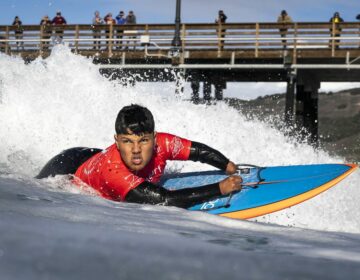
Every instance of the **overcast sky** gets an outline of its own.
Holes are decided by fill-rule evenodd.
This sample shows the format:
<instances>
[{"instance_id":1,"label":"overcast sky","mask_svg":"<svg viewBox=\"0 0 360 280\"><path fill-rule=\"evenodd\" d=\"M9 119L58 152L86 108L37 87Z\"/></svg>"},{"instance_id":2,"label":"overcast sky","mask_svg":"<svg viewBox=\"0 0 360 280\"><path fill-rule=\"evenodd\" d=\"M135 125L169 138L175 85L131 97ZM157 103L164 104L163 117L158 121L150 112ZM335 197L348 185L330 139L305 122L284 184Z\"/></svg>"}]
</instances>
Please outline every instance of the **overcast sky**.
<instances>
[{"instance_id":1,"label":"overcast sky","mask_svg":"<svg viewBox=\"0 0 360 280\"><path fill-rule=\"evenodd\" d=\"M274 21L282 9L286 9L295 21L328 21L335 11L339 11L345 21L356 21L355 16L360 13L360 0L300 0L246 0L223 0L219 1L211 0L182 0L182 22L213 22L219 9L223 9L227 15L229 22L269 22ZM42 16L47 14L52 18L57 10L61 10L65 18L71 23L90 23L95 10L99 10L102 15L111 12L115 15L121 10L127 12L132 9L137 16L138 23L174 23L176 0L124 0L126 1L115 0L0 0L0 25L11 24L15 15L20 16L24 24L38 24Z\"/></svg>"},{"instance_id":2,"label":"overcast sky","mask_svg":"<svg viewBox=\"0 0 360 280\"><path fill-rule=\"evenodd\" d=\"M214 22L218 10L222 9L228 17L228 22L270 22L275 21L281 10L285 9L295 22L321 22L328 21L335 11L338 11L345 21L356 21L356 15L360 14L360 0L241 0L182 0L182 22L186 23L195 22ZM48 14L52 18L59 9L70 24L87 24L91 22L95 10L99 10L102 16L109 12L115 15L121 10L127 12L132 9L136 14L138 23L173 23L175 18L175 12L176 0L89 0L0 0L0 25L11 24L15 15L19 16L24 24L39 24L41 17ZM285 83L231 83L225 92L225 96L236 96L244 98L252 98L260 95L283 92L285 88ZM342 89L349 87L360 87L360 83L353 84L333 83L322 83L321 89L326 91Z\"/></svg>"}]
</instances>

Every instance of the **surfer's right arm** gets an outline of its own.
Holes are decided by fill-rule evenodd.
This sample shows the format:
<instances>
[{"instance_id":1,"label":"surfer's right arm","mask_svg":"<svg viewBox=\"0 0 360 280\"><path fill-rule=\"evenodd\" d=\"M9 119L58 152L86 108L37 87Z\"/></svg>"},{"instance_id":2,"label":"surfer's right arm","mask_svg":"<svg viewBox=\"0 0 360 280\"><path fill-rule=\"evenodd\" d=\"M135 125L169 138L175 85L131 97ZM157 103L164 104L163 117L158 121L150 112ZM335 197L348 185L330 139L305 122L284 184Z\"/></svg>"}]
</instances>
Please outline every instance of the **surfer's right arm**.
<instances>
[{"instance_id":1,"label":"surfer's right arm","mask_svg":"<svg viewBox=\"0 0 360 280\"><path fill-rule=\"evenodd\" d=\"M189 160L195 161L199 161L210 165L220 169L224 171L228 174L230 175L236 173L237 169L236 165L222 154L218 151L204 144L198 142L192 141L191 144L190 151Z\"/></svg>"},{"instance_id":2,"label":"surfer's right arm","mask_svg":"<svg viewBox=\"0 0 360 280\"><path fill-rule=\"evenodd\" d=\"M242 184L241 186L242 180L240 176L231 176L218 183L208 185L194 188L188 188L177 190L169 190L146 181L143 182L135 188L129 191L125 197L125 201L134 203L147 204L159 204L184 208L188 208L197 204L199 204L221 196L226 195L232 192L241 190Z\"/></svg>"}]
</instances>

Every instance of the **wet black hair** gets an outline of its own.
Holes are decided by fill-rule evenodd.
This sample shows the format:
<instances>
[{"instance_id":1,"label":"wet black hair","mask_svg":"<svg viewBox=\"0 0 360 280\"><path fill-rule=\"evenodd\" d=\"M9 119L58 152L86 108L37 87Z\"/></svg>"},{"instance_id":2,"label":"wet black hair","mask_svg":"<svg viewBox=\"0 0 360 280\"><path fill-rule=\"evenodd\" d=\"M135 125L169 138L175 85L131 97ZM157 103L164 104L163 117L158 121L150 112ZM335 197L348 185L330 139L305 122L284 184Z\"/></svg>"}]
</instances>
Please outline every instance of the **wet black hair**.
<instances>
[{"instance_id":1,"label":"wet black hair","mask_svg":"<svg viewBox=\"0 0 360 280\"><path fill-rule=\"evenodd\" d=\"M129 131L131 134L140 135L146 133L154 133L155 125L152 113L146 108L136 104L131 104L131 105L123 107L119 112L117 116L115 124L115 128L116 134L129 134Z\"/></svg>"}]
</instances>

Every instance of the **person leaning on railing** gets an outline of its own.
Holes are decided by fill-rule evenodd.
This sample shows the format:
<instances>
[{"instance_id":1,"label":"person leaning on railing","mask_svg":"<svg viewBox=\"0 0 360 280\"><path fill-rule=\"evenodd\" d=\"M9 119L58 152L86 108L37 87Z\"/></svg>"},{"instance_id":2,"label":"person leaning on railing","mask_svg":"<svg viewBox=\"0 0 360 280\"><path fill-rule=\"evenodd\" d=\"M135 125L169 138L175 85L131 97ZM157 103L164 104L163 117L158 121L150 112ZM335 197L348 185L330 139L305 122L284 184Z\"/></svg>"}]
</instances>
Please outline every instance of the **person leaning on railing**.
<instances>
[{"instance_id":1,"label":"person leaning on railing","mask_svg":"<svg viewBox=\"0 0 360 280\"><path fill-rule=\"evenodd\" d=\"M100 39L101 37L101 29L98 29L97 26L101 25L104 23L102 17L101 19L99 11L95 11L95 15L92 21L93 34L93 38L96 39ZM94 44L93 49L100 49L101 47L101 42L99 41L94 41Z\"/></svg>"},{"instance_id":2,"label":"person leaning on railing","mask_svg":"<svg viewBox=\"0 0 360 280\"><path fill-rule=\"evenodd\" d=\"M119 25L125 25L126 23L126 19L124 11L120 11L118 15L116 17L116 24ZM117 42L118 46L117 49L121 49L123 44L123 40L122 42L124 30L122 29L118 29L117 32L117 39L120 39Z\"/></svg>"},{"instance_id":3,"label":"person leaning on railing","mask_svg":"<svg viewBox=\"0 0 360 280\"><path fill-rule=\"evenodd\" d=\"M227 17L222 9L218 11L218 16L216 20L215 19L215 23L219 24L225 24L227 19ZM222 41L221 39L221 45L220 49L223 50L224 46L224 41L226 29L221 29L220 39L221 37Z\"/></svg>"},{"instance_id":4,"label":"person leaning on railing","mask_svg":"<svg viewBox=\"0 0 360 280\"><path fill-rule=\"evenodd\" d=\"M57 26L66 25L67 23L64 17L62 16L60 11L58 11L52 21L52 24ZM64 31L62 30L58 30L54 32L56 33L58 37L62 39L63 37Z\"/></svg>"},{"instance_id":5,"label":"person leaning on railing","mask_svg":"<svg viewBox=\"0 0 360 280\"><path fill-rule=\"evenodd\" d=\"M283 24L284 26L279 29L281 37L284 38L285 38L287 34L288 28L285 27L286 24L289 24L293 22L291 18L287 13L286 10L282 10L280 15L278 17L277 22ZM287 40L283 39L285 40L282 40L282 44L284 49L286 48L287 44Z\"/></svg>"},{"instance_id":6,"label":"person leaning on railing","mask_svg":"<svg viewBox=\"0 0 360 280\"><path fill-rule=\"evenodd\" d=\"M51 36L52 31L51 30L51 26L52 22L51 21L47 15L46 15L41 19L40 23L40 27L41 25L43 29L42 34L42 39L49 40ZM43 42L42 43L43 49L46 50L49 48L50 43L49 41L45 41Z\"/></svg>"},{"instance_id":7,"label":"person leaning on railing","mask_svg":"<svg viewBox=\"0 0 360 280\"><path fill-rule=\"evenodd\" d=\"M15 32L14 30L15 35L15 39L18 40L22 40L23 38L23 33L22 22L18 16L15 16L14 20L12 24L12 25L16 27ZM23 51L24 47L24 43L22 42L16 41L16 42L17 49L18 51L20 46L22 49Z\"/></svg>"},{"instance_id":8,"label":"person leaning on railing","mask_svg":"<svg viewBox=\"0 0 360 280\"><path fill-rule=\"evenodd\" d=\"M341 30L340 23L344 22L344 21L340 16L339 12L335 12L333 16L333 17L330 18L329 22L333 24L332 25L330 29L330 32L332 37L340 37L342 29ZM339 48L340 40L334 40L336 50L337 49ZM333 40L330 40L330 48L332 45Z\"/></svg>"},{"instance_id":9,"label":"person leaning on railing","mask_svg":"<svg viewBox=\"0 0 360 280\"><path fill-rule=\"evenodd\" d=\"M112 13L108 13L104 18L104 23L108 25L115 25L116 23L116 22L112 17ZM106 37L107 39L112 39L113 34L111 34L111 38L110 37L110 31L108 27L105 32L106 33ZM107 47L109 50L109 41L107 41Z\"/></svg>"},{"instance_id":10,"label":"person leaning on railing","mask_svg":"<svg viewBox=\"0 0 360 280\"><path fill-rule=\"evenodd\" d=\"M129 11L129 12L126 18L126 24L134 24L138 23L136 21L136 17L133 11ZM135 51L136 45L135 41L132 42L133 44L133 48ZM129 36L130 39L136 39L136 36ZM128 44L132 43L128 41L127 44L130 45Z\"/></svg>"}]
</instances>

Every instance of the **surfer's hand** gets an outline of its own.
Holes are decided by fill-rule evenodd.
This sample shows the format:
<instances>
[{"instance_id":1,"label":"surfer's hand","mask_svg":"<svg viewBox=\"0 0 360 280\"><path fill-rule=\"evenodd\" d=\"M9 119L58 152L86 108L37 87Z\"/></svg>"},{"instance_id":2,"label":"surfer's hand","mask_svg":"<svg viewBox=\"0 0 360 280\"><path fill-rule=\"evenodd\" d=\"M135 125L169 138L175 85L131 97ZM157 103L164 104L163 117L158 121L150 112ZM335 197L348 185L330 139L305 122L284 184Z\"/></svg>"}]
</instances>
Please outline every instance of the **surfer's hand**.
<instances>
[{"instance_id":1,"label":"surfer's hand","mask_svg":"<svg viewBox=\"0 0 360 280\"><path fill-rule=\"evenodd\" d=\"M237 167L232 161L228 161L230 162L227 164L226 171L225 169L226 174L231 175L237 172Z\"/></svg>"},{"instance_id":2,"label":"surfer's hand","mask_svg":"<svg viewBox=\"0 0 360 280\"><path fill-rule=\"evenodd\" d=\"M236 175L231 175L233 176L230 176L219 183L220 191L222 195L226 195L234 191L240 191L242 188L242 181L243 181L241 177Z\"/></svg>"}]
</instances>

